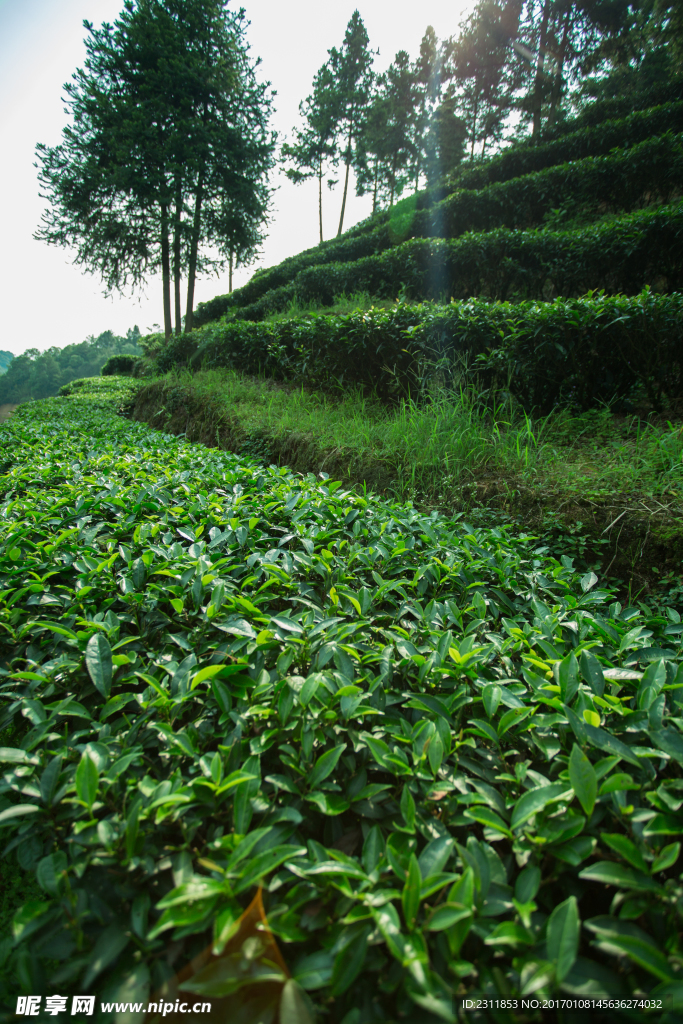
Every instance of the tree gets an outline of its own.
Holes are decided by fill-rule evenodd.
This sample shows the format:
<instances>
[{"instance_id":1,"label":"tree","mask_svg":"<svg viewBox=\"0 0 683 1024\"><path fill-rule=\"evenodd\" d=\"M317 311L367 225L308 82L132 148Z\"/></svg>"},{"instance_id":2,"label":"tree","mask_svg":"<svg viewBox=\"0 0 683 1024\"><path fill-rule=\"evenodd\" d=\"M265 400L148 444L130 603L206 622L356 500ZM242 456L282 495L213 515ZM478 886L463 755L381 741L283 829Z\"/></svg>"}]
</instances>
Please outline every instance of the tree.
<instances>
[{"instance_id":1,"label":"tree","mask_svg":"<svg viewBox=\"0 0 683 1024\"><path fill-rule=\"evenodd\" d=\"M39 178L49 205L35 238L76 249L76 263L101 276L108 291L139 286L152 271L162 270L165 335L171 334L171 276L174 280L176 331L180 331L180 277L187 272L186 330L191 330L196 274L209 269L223 269L231 252L238 261L251 259L261 239L269 201L268 174L272 166L275 139L266 126L273 105L268 83L258 84L244 35L247 24L242 11L234 15L226 11L227 0L126 0L119 20L98 30L86 22L86 63L65 87L65 100L72 119L58 147L38 146ZM213 251L201 251L209 243Z\"/></svg>"},{"instance_id":2,"label":"tree","mask_svg":"<svg viewBox=\"0 0 683 1024\"><path fill-rule=\"evenodd\" d=\"M356 173L356 194L362 196L371 190L373 199L372 212L374 216L379 202L388 198L385 192L385 181L384 166L389 154L389 148L387 142L386 125L389 119L389 102L386 92L386 75L382 73L375 77L370 101L365 116L362 133L358 141L358 153Z\"/></svg>"},{"instance_id":3,"label":"tree","mask_svg":"<svg viewBox=\"0 0 683 1024\"><path fill-rule=\"evenodd\" d=\"M444 77L455 79L459 90L458 109L466 125L470 146L470 157L474 157L475 145L482 143L482 157L488 144L501 138L505 122L512 108L513 94L517 84L513 74L509 43L516 30L517 9L513 0L504 5L494 0L479 0L471 15L462 23L460 37L450 40L446 47Z\"/></svg>"},{"instance_id":4,"label":"tree","mask_svg":"<svg viewBox=\"0 0 683 1024\"><path fill-rule=\"evenodd\" d=\"M413 120L414 172L414 191L418 191L420 177L426 155L426 139L432 115L441 90L441 61L436 34L432 26L428 26L421 41L419 57L413 66L413 93L414 103Z\"/></svg>"},{"instance_id":5,"label":"tree","mask_svg":"<svg viewBox=\"0 0 683 1024\"><path fill-rule=\"evenodd\" d=\"M401 193L415 162L416 151L412 140L415 100L414 79L407 52L399 51L386 73L386 94L388 102L388 120L386 126L386 136L390 155L387 163L386 174L389 191L389 206L393 206L395 196Z\"/></svg>"},{"instance_id":6,"label":"tree","mask_svg":"<svg viewBox=\"0 0 683 1024\"><path fill-rule=\"evenodd\" d=\"M336 165L337 153L337 98L334 88L334 81L330 67L326 64L321 67L314 78L313 91L299 106L299 112L304 121L304 128L295 130L295 143L282 145L282 157L294 164L285 170L286 175L295 185L315 176L318 181L319 238L323 242L322 197L322 185L326 162ZM337 182L328 178L328 188L332 188Z\"/></svg>"},{"instance_id":7,"label":"tree","mask_svg":"<svg viewBox=\"0 0 683 1024\"><path fill-rule=\"evenodd\" d=\"M452 82L447 88L441 101L431 116L425 142L425 171L429 186L434 185L452 173L465 156L465 146L468 136L468 129L463 119L458 114L459 100Z\"/></svg>"},{"instance_id":8,"label":"tree","mask_svg":"<svg viewBox=\"0 0 683 1024\"><path fill-rule=\"evenodd\" d=\"M647 0L631 5L630 0L525 0L517 37L513 44L518 56L519 82L526 85L526 93L519 102L523 122L531 122L533 136L540 136L544 124L552 124L561 114L562 99L571 83L575 83L588 72L609 63L619 63L628 51L638 64L651 50L651 42L642 31L647 20L645 9L653 10L654 0Z\"/></svg>"},{"instance_id":9,"label":"tree","mask_svg":"<svg viewBox=\"0 0 683 1024\"><path fill-rule=\"evenodd\" d=\"M338 232L338 236L342 232L348 189L349 174L352 163L357 167L362 166L362 135L373 78L372 66L373 54L369 47L369 38L359 12L355 10L347 26L343 45L338 51L335 47L329 51L330 63L337 100L339 134L346 140L342 156L345 166L345 175L343 195Z\"/></svg>"},{"instance_id":10,"label":"tree","mask_svg":"<svg viewBox=\"0 0 683 1024\"><path fill-rule=\"evenodd\" d=\"M374 213L378 198L384 199L391 207L413 173L415 147L413 142L414 96L414 78L407 52L399 51L387 72L376 77L374 90L358 144L358 162L357 193L362 196L372 183ZM369 157L372 167L367 166Z\"/></svg>"}]
</instances>

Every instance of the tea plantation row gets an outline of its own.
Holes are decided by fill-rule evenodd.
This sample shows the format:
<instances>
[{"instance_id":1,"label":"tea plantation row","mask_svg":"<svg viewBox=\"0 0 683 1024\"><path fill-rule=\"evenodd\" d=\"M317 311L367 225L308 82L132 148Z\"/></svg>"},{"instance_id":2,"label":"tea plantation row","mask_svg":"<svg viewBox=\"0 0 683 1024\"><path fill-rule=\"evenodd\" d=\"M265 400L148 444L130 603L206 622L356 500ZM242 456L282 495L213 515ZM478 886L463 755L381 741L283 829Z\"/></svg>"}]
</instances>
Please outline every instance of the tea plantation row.
<instances>
[{"instance_id":1,"label":"tea plantation row","mask_svg":"<svg viewBox=\"0 0 683 1024\"><path fill-rule=\"evenodd\" d=\"M623 149L670 130L679 131L683 128L683 103L679 100L647 109L630 111L626 116L603 120L599 123L566 133L553 140L522 144L510 147L487 161L482 161L475 165L461 165L448 182L451 191L458 189L480 189L495 182L504 181L570 161L592 156L604 155L615 149Z\"/></svg>"},{"instance_id":2,"label":"tea plantation row","mask_svg":"<svg viewBox=\"0 0 683 1024\"><path fill-rule=\"evenodd\" d=\"M324 388L359 386L386 401L425 394L433 381L457 382L465 364L483 392L503 386L526 408L547 413L560 403L585 409L640 393L656 408L677 394L683 361L683 300L680 294L656 295L647 290L636 296L601 296L548 303L491 303L478 299L441 306L397 304L391 311L373 310L338 316L313 315L266 324L226 320L172 340L156 359L162 373L174 367L211 368L228 366L242 372L301 382Z\"/></svg>"},{"instance_id":3,"label":"tea plantation row","mask_svg":"<svg viewBox=\"0 0 683 1024\"><path fill-rule=\"evenodd\" d=\"M587 141L582 133L581 159L573 159L566 148L540 162L541 169L536 171L529 156L521 164L519 154L528 152L517 146L467 172L466 184L445 197L442 190L418 194L412 201L415 208L400 229L386 213L367 221L363 230L356 229L335 240L285 260L276 267L257 273L246 285L231 294L219 296L197 307L195 322L198 327L233 310L246 319L259 319L283 305L270 297L310 268L323 268L333 263L347 263L384 252L408 238L457 238L468 232L489 232L502 227L527 229L542 223L544 216L561 207L628 211L645 203L662 202L679 193L683 176L680 125L683 104L675 104L657 119L665 124L671 121L675 127L605 156L582 155L605 152L594 142L611 134L596 129ZM614 139L625 133L624 148L632 116L615 126ZM640 128L644 131L656 124L645 110ZM517 176L495 173L498 163L518 172ZM590 251L587 270L592 270Z\"/></svg>"},{"instance_id":4,"label":"tea plantation row","mask_svg":"<svg viewBox=\"0 0 683 1024\"><path fill-rule=\"evenodd\" d=\"M259 300L232 311L235 319L257 321L287 309L289 303L332 305L336 296L364 292L380 298L392 298L400 294L410 299L467 298L474 295L498 301L517 298L542 299L558 294L567 298L586 294L591 289L632 295L653 282L663 291L679 290L683 281L681 230L683 223L683 207L680 203L637 212L596 226L566 231L527 231L502 228L480 233L468 232L453 240L417 238L390 247L387 228L378 229L373 236L364 236L378 248L355 260L325 261L302 268L289 284L267 290ZM224 306L217 298L212 307L216 312Z\"/></svg>"},{"instance_id":5,"label":"tea plantation row","mask_svg":"<svg viewBox=\"0 0 683 1024\"><path fill-rule=\"evenodd\" d=\"M591 573L580 578L567 557L555 562L528 537L464 524L344 491L338 483L256 465L116 418L126 385L111 377L75 388L72 396L25 405L1 430L0 542L3 730L0 827L6 855L34 874L43 895L18 909L0 954L9 1020L18 993L87 992L118 1000L143 1000L160 988L171 1002L188 991L216 1001L211 1019L299 1021L456 1021L463 998L607 998L663 1007L683 998L680 835L683 830L683 625L677 612L620 606ZM235 950L241 914L259 887L283 961L264 960L256 936ZM177 974L209 941L216 956L177 987ZM644 1009L593 1013L592 1020L644 1020ZM502 1010L467 1014L469 1021L514 1019ZM651 1019L679 1020L674 1011Z\"/></svg>"}]
</instances>

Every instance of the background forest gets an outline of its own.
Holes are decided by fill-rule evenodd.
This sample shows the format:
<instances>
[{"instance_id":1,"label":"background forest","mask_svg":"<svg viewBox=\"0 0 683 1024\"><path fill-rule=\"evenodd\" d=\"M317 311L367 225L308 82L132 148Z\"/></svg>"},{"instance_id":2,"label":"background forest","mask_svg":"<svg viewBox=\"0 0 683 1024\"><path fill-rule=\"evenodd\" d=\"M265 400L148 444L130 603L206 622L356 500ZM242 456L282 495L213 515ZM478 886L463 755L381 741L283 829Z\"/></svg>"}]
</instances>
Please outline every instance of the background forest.
<instances>
[{"instance_id":1,"label":"background forest","mask_svg":"<svg viewBox=\"0 0 683 1024\"><path fill-rule=\"evenodd\" d=\"M18 357L10 357L6 371L0 379L0 403L19 403L32 399L40 399L56 394L61 386L79 377L98 375L105 362L112 356L125 354L133 356L142 354L137 343L141 332L137 326L128 331L126 337L116 336L110 331L105 331L96 338L92 336L81 343L60 348L52 347L41 353L38 348L30 348Z\"/></svg>"}]
</instances>

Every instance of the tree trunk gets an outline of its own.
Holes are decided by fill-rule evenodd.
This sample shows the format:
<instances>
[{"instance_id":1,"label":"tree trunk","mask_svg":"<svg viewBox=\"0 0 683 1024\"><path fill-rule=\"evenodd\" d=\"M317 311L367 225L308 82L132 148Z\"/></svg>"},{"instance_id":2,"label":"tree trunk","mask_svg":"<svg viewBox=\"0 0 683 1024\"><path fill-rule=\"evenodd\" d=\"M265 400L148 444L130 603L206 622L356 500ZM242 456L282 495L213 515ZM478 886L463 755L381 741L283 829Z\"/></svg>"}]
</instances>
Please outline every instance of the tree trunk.
<instances>
[{"instance_id":1,"label":"tree trunk","mask_svg":"<svg viewBox=\"0 0 683 1024\"><path fill-rule=\"evenodd\" d=\"M392 160L391 184L390 203L390 209L393 207L395 191L396 177L396 163L397 157L395 152L394 152Z\"/></svg>"},{"instance_id":2,"label":"tree trunk","mask_svg":"<svg viewBox=\"0 0 683 1024\"><path fill-rule=\"evenodd\" d=\"M319 235L320 243L323 243L323 232L322 209L322 180L323 172L322 155L319 163L318 176L319 192L318 196L319 214Z\"/></svg>"},{"instance_id":3,"label":"tree trunk","mask_svg":"<svg viewBox=\"0 0 683 1024\"><path fill-rule=\"evenodd\" d=\"M166 341L171 337L172 331L171 306L170 283L171 272L168 215L168 204L161 202L161 249L163 296L164 330Z\"/></svg>"},{"instance_id":4,"label":"tree trunk","mask_svg":"<svg viewBox=\"0 0 683 1024\"><path fill-rule=\"evenodd\" d=\"M545 0L544 5L540 32L538 56L534 86L533 105L533 116L532 137L536 136L540 133L541 125L543 83L544 71L544 60L547 41L547 32L551 0Z\"/></svg>"},{"instance_id":5,"label":"tree trunk","mask_svg":"<svg viewBox=\"0 0 683 1024\"><path fill-rule=\"evenodd\" d=\"M193 327L193 307L197 260L201 220L201 209L203 189L203 172L200 172L196 193L194 214L189 256L188 269L187 301L185 323L185 331L190 332Z\"/></svg>"},{"instance_id":6,"label":"tree trunk","mask_svg":"<svg viewBox=\"0 0 683 1024\"><path fill-rule=\"evenodd\" d=\"M182 323L180 289L181 236L182 179L178 174L176 185L175 215L173 239L173 266L175 310L175 329L176 337L182 333Z\"/></svg>"},{"instance_id":7,"label":"tree trunk","mask_svg":"<svg viewBox=\"0 0 683 1024\"><path fill-rule=\"evenodd\" d=\"M376 157L375 162L374 180L373 189L373 205L372 210L373 216L376 212L377 200L378 182L379 166L379 159L380 158Z\"/></svg>"},{"instance_id":8,"label":"tree trunk","mask_svg":"<svg viewBox=\"0 0 683 1024\"><path fill-rule=\"evenodd\" d=\"M233 253L234 252L230 251L229 256L229 294L231 294L233 290Z\"/></svg>"},{"instance_id":9,"label":"tree trunk","mask_svg":"<svg viewBox=\"0 0 683 1024\"><path fill-rule=\"evenodd\" d=\"M349 133L346 168L345 171L345 179L342 204L337 238L341 235L345 210L347 195L351 155L351 149L352 133L350 127Z\"/></svg>"},{"instance_id":10,"label":"tree trunk","mask_svg":"<svg viewBox=\"0 0 683 1024\"><path fill-rule=\"evenodd\" d=\"M422 150L423 138L422 129L418 128L415 140L416 154L415 177L415 185L414 192L417 193L419 189L419 179L421 167L421 163L420 159ZM419 118L420 116L420 124L424 124L424 117L425 105L424 100L422 100Z\"/></svg>"},{"instance_id":11,"label":"tree trunk","mask_svg":"<svg viewBox=\"0 0 683 1024\"><path fill-rule=\"evenodd\" d=\"M475 96L475 101L473 114L472 131L472 137L471 152L470 159L473 159L474 149L476 137L476 125L477 121L478 107L479 98L478 93Z\"/></svg>"}]
</instances>

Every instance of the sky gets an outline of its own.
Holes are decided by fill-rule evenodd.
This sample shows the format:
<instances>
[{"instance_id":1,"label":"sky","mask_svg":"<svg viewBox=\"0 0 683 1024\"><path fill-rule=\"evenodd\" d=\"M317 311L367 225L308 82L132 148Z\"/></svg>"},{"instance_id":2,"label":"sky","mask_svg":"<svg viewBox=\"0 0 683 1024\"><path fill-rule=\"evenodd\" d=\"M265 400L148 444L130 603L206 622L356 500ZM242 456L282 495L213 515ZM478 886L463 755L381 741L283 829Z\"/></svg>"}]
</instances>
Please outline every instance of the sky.
<instances>
[{"instance_id":1,"label":"sky","mask_svg":"<svg viewBox=\"0 0 683 1024\"><path fill-rule=\"evenodd\" d=\"M76 343L109 329L120 335L137 324L144 335L162 321L161 277L150 277L142 291L105 298L100 278L72 265L73 252L32 239L46 204L40 197L35 162L35 144L57 145L68 120L62 101L62 87L85 59L83 19L99 24L117 19L123 0L0 0L0 193L0 298L3 311L0 348L18 354L33 346L41 350ZM299 102L310 93L315 72L326 62L329 48L342 46L346 25L357 7L368 32L371 47L379 52L373 68L382 72L401 48L415 58L426 27L431 24L440 40L455 33L472 0L347 0L242 0L251 24L247 32L252 56L261 58L260 79L269 80L277 94L272 125L283 141L298 123ZM317 185L314 180L295 187L281 172L272 179L277 186L268 233L259 261L234 273L234 287L244 284L257 268L270 266L318 243ZM341 203L341 182L332 192L324 191L323 223L325 239L336 233ZM197 280L196 304L228 291L227 272ZM344 229L371 214L371 198L348 196Z\"/></svg>"}]
</instances>

